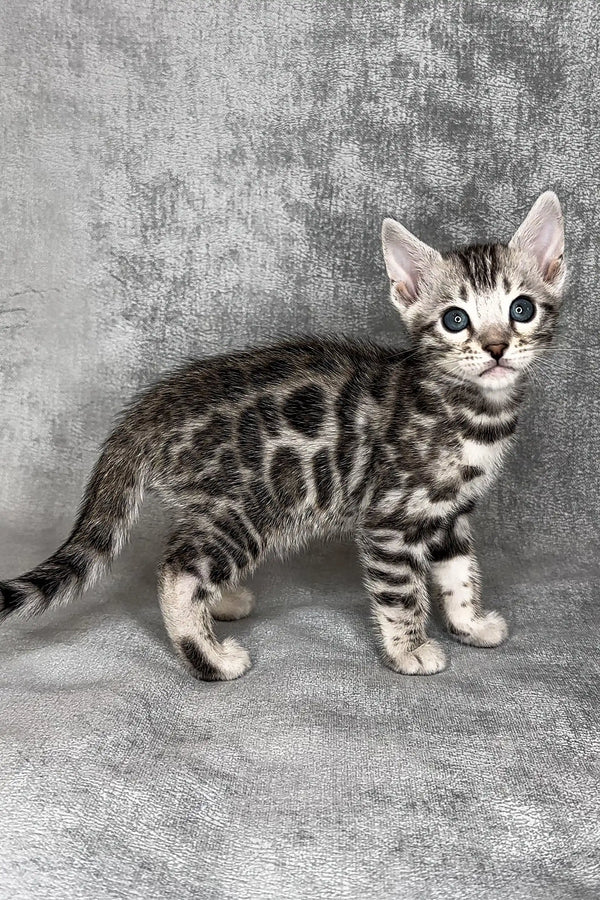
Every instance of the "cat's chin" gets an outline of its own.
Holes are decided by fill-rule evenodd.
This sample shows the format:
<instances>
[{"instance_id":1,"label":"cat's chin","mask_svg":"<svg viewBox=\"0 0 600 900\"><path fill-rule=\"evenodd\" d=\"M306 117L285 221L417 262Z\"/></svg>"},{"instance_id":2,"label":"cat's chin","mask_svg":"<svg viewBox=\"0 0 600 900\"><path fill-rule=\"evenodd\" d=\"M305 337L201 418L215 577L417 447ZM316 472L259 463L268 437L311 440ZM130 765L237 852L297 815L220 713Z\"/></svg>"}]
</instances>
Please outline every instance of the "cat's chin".
<instances>
[{"instance_id":1,"label":"cat's chin","mask_svg":"<svg viewBox=\"0 0 600 900\"><path fill-rule=\"evenodd\" d=\"M486 369L477 376L477 381L483 389L491 391L497 391L505 389L514 384L519 375L519 371L509 366L495 365Z\"/></svg>"}]
</instances>

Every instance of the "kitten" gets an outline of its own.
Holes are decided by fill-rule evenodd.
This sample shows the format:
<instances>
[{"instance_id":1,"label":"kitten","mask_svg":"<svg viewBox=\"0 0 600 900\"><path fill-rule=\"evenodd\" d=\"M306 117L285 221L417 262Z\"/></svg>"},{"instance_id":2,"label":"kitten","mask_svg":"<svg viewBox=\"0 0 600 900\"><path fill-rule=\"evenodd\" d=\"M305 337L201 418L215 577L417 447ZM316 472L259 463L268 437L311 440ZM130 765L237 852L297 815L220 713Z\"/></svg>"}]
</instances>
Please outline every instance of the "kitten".
<instances>
[{"instance_id":1,"label":"kitten","mask_svg":"<svg viewBox=\"0 0 600 900\"><path fill-rule=\"evenodd\" d=\"M400 674L432 674L445 668L445 653L426 633L430 589L439 602L448 631L460 641L480 647L495 647L507 637L507 625L497 613L482 610L479 573L468 520L480 495L488 487L512 439L523 394L525 372L551 340L557 321L565 275L562 213L555 194L542 193L509 244L476 245L440 254L390 218L383 222L383 250L394 303L409 330L414 345L410 352L343 340L306 339L191 363L150 387L128 409L105 444L88 485L71 536L49 559L17 579L0 584L0 615L37 613L66 601L94 582L123 544L146 489L153 491L171 508L173 525L159 573L160 606L174 647L197 678L226 681L240 676L251 666L247 652L230 637L220 644L213 632L212 619L238 619L250 613L254 598L238 582L269 553L296 549L312 536L355 534L385 663Z\"/></svg>"}]
</instances>

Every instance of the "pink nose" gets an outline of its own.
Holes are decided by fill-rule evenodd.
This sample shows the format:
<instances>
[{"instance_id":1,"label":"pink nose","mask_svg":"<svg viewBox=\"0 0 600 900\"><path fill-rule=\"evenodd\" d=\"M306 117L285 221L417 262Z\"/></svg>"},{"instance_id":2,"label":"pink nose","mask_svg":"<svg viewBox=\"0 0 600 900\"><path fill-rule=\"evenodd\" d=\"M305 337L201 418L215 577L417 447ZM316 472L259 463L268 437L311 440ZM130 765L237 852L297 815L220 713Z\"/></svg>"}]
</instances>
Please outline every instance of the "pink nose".
<instances>
[{"instance_id":1,"label":"pink nose","mask_svg":"<svg viewBox=\"0 0 600 900\"><path fill-rule=\"evenodd\" d=\"M504 353L508 346L508 343L497 343L493 344L488 344L483 348L490 353L493 358L497 361L502 357Z\"/></svg>"}]
</instances>

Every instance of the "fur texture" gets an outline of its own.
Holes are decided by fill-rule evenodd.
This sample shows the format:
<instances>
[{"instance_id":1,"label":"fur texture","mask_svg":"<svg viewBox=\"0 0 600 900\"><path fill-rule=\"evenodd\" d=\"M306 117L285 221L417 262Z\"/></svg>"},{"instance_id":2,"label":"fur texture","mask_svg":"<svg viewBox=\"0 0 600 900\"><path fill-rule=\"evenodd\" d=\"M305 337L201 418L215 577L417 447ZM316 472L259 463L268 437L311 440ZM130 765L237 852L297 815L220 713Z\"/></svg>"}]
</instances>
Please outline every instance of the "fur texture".
<instances>
[{"instance_id":1,"label":"fur texture","mask_svg":"<svg viewBox=\"0 0 600 900\"><path fill-rule=\"evenodd\" d=\"M393 298L412 336L413 349L400 351L346 340L307 339L190 363L145 391L128 409L106 443L92 475L72 534L53 556L27 574L0 585L0 613L35 614L70 599L93 582L121 548L146 489L156 492L172 511L172 527L159 573L160 604L173 645L194 675L210 681L239 678L251 665L247 652L230 638L219 644L213 633L212 618L235 619L250 613L254 598L238 582L271 552L288 552L315 536L355 534L385 662L397 673L430 674L445 668L444 650L425 634L430 593L438 598L449 632L459 640L479 646L495 646L507 637L506 623L495 613L484 613L468 518L476 502L491 482L515 432L527 368L553 337L564 278L562 215L555 195L542 194L509 245L477 245L440 255L390 219L384 221L383 245Z\"/></svg>"}]
</instances>

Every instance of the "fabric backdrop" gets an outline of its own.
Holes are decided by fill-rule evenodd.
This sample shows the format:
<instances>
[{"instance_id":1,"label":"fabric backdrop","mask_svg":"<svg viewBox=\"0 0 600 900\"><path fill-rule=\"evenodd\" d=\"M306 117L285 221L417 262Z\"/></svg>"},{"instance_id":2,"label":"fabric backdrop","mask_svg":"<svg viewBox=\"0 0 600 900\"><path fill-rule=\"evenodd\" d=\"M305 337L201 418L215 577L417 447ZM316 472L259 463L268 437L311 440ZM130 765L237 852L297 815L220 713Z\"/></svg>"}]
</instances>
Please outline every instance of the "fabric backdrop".
<instances>
[{"instance_id":1,"label":"fabric backdrop","mask_svg":"<svg viewBox=\"0 0 600 900\"><path fill-rule=\"evenodd\" d=\"M286 564L267 564L253 580L260 604L252 618L220 630L240 637L255 661L249 676L233 684L205 685L185 674L168 646L155 599L154 568L160 552L163 513L151 504L113 575L78 604L31 623L8 622L0 632L0 898L183 898L594 898L600 895L598 803L598 511L599 505L598 276L600 109L599 9L594 0L491 2L484 0L271 0L5 0L0 6L0 367L2 415L0 434L0 575L15 576L47 555L65 537L99 446L120 406L142 384L181 359L309 331L403 340L398 320L388 301L378 233L383 216L391 214L435 246L510 236L540 191L552 188L565 206L570 283L559 347L536 376L517 448L477 517L487 603L509 617L511 638L495 652L452 645L450 669L428 680L398 677L377 661L365 600L351 546L323 545Z\"/></svg>"}]
</instances>

